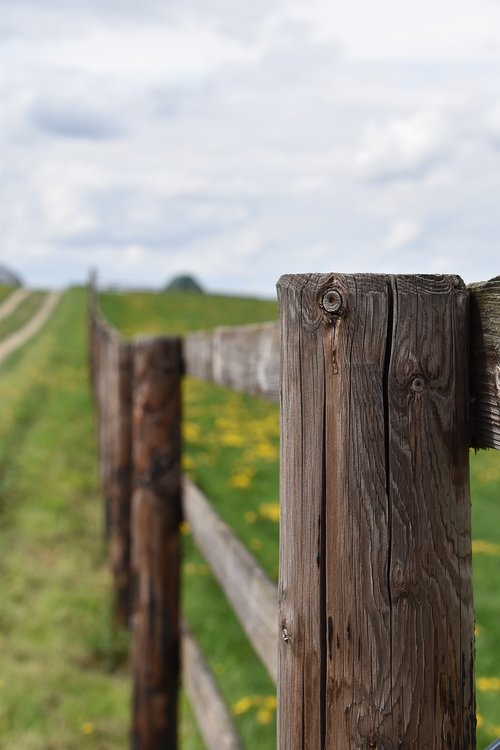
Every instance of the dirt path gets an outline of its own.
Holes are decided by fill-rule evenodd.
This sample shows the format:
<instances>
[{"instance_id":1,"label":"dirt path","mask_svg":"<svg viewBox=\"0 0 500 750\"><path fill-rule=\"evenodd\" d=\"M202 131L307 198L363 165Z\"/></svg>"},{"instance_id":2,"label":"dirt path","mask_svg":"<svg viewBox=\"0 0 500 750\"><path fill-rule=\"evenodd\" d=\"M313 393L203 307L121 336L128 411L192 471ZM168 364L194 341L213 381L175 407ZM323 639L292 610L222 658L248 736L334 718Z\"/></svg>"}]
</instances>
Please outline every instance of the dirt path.
<instances>
[{"instance_id":1,"label":"dirt path","mask_svg":"<svg viewBox=\"0 0 500 750\"><path fill-rule=\"evenodd\" d=\"M49 292L47 296L38 310L28 323L7 338L0 342L0 364L4 361L7 356L25 343L41 329L52 313L61 296L61 292ZM3 304L0 308L0 314L4 306ZM12 310L16 305L15 303Z\"/></svg>"},{"instance_id":2,"label":"dirt path","mask_svg":"<svg viewBox=\"0 0 500 750\"><path fill-rule=\"evenodd\" d=\"M22 287L17 289L8 296L0 306L0 320L1 320L11 314L14 310L31 292L27 289Z\"/></svg>"}]
</instances>

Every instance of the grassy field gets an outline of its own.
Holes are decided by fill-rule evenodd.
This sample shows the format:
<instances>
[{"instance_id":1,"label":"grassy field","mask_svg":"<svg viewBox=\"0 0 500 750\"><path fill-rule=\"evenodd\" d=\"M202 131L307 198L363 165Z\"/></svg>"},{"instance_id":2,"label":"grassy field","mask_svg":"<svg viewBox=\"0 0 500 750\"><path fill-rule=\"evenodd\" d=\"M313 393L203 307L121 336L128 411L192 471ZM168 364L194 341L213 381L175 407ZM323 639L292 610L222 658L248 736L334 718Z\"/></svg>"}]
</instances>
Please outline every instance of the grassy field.
<instances>
[{"instance_id":1,"label":"grassy field","mask_svg":"<svg viewBox=\"0 0 500 750\"><path fill-rule=\"evenodd\" d=\"M126 663L127 637L112 630L110 619L110 584L102 535L103 520L95 460L94 427L86 370L85 303L83 290L71 290L65 295L48 326L32 342L10 357L0 370L0 640L0 749L5 750L116 750L127 747L130 688ZM277 406L188 380L184 387L184 469L193 476L274 580L277 576L278 538L278 413ZM248 749L270 750L275 747L275 698L272 684L254 656L219 589L186 534L185 541L183 608L216 674ZM500 734L500 452L490 451L471 456L473 512L475 599L477 628L478 749ZM273 319L277 314L276 303L218 297L171 295L103 295L102 304L106 316L127 334L170 332ZM188 707L183 699L181 733L183 750L203 750Z\"/></svg>"}]
</instances>

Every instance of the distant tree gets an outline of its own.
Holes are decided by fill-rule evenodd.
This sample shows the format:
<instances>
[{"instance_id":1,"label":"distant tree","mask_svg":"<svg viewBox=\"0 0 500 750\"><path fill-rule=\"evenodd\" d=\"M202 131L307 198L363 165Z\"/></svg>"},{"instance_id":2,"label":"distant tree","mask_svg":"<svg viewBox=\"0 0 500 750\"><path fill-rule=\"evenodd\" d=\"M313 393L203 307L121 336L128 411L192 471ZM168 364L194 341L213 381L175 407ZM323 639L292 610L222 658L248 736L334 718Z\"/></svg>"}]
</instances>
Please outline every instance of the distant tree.
<instances>
[{"instance_id":1,"label":"distant tree","mask_svg":"<svg viewBox=\"0 0 500 750\"><path fill-rule=\"evenodd\" d=\"M197 293L204 293L204 291L199 283L190 275L179 275L171 280L165 288L169 292L173 291L177 292L177 291Z\"/></svg>"},{"instance_id":2,"label":"distant tree","mask_svg":"<svg viewBox=\"0 0 500 750\"><path fill-rule=\"evenodd\" d=\"M0 265L0 284L17 287L22 285L22 281L20 277L2 265Z\"/></svg>"}]
</instances>

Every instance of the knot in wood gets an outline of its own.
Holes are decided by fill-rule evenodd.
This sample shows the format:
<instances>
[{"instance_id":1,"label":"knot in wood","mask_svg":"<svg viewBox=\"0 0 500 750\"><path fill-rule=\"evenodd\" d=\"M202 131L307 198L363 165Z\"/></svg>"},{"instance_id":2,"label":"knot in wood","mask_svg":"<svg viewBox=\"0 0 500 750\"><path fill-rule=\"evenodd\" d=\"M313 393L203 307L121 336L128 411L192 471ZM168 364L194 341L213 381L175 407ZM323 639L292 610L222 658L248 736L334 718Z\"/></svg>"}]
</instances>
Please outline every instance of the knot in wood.
<instances>
[{"instance_id":1,"label":"knot in wood","mask_svg":"<svg viewBox=\"0 0 500 750\"><path fill-rule=\"evenodd\" d=\"M342 298L339 292L335 289L331 289L326 291L323 297L322 301L322 305L325 310L330 313L338 312L341 308L342 304Z\"/></svg>"},{"instance_id":2,"label":"knot in wood","mask_svg":"<svg viewBox=\"0 0 500 750\"><path fill-rule=\"evenodd\" d=\"M421 375L415 375L412 380L410 386L411 390L416 393L422 393L425 388L425 378Z\"/></svg>"},{"instance_id":3,"label":"knot in wood","mask_svg":"<svg viewBox=\"0 0 500 750\"><path fill-rule=\"evenodd\" d=\"M284 642L288 643L290 639L290 636L286 628L283 628L281 632L281 636Z\"/></svg>"}]
</instances>

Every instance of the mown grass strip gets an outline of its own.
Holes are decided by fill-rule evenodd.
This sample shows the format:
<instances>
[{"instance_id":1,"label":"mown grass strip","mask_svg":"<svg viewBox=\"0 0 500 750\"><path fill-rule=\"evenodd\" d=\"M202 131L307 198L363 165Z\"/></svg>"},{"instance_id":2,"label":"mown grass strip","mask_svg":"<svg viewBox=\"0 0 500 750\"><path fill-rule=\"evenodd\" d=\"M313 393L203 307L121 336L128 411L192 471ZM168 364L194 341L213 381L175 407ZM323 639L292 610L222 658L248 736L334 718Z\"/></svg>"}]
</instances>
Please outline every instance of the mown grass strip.
<instances>
[{"instance_id":1,"label":"mown grass strip","mask_svg":"<svg viewBox=\"0 0 500 750\"><path fill-rule=\"evenodd\" d=\"M0 321L0 340L6 339L12 333L16 331L26 324L30 320L40 307L46 294L42 292L32 292L13 311L10 315Z\"/></svg>"},{"instance_id":2,"label":"mown grass strip","mask_svg":"<svg viewBox=\"0 0 500 750\"><path fill-rule=\"evenodd\" d=\"M0 303L2 303L4 299L6 299L15 289L15 287L10 286L2 284L0 284Z\"/></svg>"},{"instance_id":3,"label":"mown grass strip","mask_svg":"<svg viewBox=\"0 0 500 750\"><path fill-rule=\"evenodd\" d=\"M53 318L28 346L12 355L0 372L0 440L2 446L0 532L0 579L2 583L2 605L0 617L0 746L5 750L66 750L70 748L122 748L127 746L130 686L124 663L127 637L111 630L109 577L102 538L102 510L95 463L94 427L87 383L83 292L73 291L65 295Z\"/></svg>"}]
</instances>

